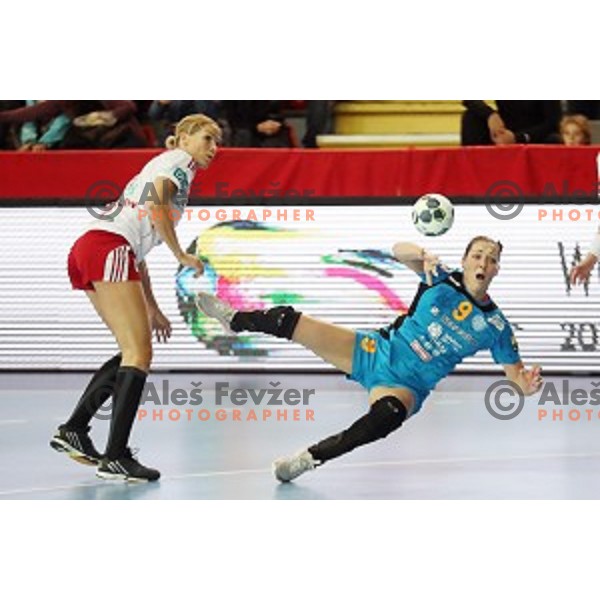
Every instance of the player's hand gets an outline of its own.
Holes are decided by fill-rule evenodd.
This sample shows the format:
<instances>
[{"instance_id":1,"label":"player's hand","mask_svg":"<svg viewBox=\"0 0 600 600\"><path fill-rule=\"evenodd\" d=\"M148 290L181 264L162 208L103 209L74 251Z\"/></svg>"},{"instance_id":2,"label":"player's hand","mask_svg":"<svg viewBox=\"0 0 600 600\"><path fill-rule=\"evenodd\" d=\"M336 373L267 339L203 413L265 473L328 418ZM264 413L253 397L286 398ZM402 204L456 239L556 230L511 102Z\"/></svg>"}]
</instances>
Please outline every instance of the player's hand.
<instances>
[{"instance_id":1,"label":"player's hand","mask_svg":"<svg viewBox=\"0 0 600 600\"><path fill-rule=\"evenodd\" d=\"M149 310L152 331L155 332L157 341L161 343L166 342L171 337L172 331L172 327L168 318L163 314L161 310L157 307Z\"/></svg>"},{"instance_id":2,"label":"player's hand","mask_svg":"<svg viewBox=\"0 0 600 600\"><path fill-rule=\"evenodd\" d=\"M180 265L191 268L195 270L194 276L198 277L203 274L204 270L204 265L202 261L197 257L191 254L183 254L179 259Z\"/></svg>"},{"instance_id":3,"label":"player's hand","mask_svg":"<svg viewBox=\"0 0 600 600\"><path fill-rule=\"evenodd\" d=\"M538 365L534 365L530 370L523 368L520 373L520 385L525 395L527 396L537 393L543 384L543 379L541 375L541 367Z\"/></svg>"},{"instance_id":4,"label":"player's hand","mask_svg":"<svg viewBox=\"0 0 600 600\"><path fill-rule=\"evenodd\" d=\"M440 268L444 269L444 267L437 256L432 254L424 250L422 254L423 266L423 271L425 275L427 285L432 286L432 277L437 276Z\"/></svg>"},{"instance_id":5,"label":"player's hand","mask_svg":"<svg viewBox=\"0 0 600 600\"><path fill-rule=\"evenodd\" d=\"M591 272L599 259L595 255L590 253L585 259L571 269L570 276L570 280L571 284L575 285L587 282Z\"/></svg>"}]
</instances>

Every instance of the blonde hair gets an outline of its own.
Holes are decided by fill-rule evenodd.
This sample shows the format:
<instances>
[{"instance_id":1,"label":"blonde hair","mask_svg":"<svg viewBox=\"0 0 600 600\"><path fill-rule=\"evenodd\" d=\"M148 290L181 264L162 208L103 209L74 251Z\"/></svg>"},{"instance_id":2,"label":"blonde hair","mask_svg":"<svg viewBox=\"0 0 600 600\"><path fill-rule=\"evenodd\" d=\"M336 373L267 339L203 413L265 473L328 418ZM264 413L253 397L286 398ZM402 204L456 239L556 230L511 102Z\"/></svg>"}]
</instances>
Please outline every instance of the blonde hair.
<instances>
[{"instance_id":1,"label":"blonde hair","mask_svg":"<svg viewBox=\"0 0 600 600\"><path fill-rule=\"evenodd\" d=\"M578 114L576 115L568 115L562 118L560 125L560 134L562 139L567 125L572 124L576 125L579 128L583 135L585 145L589 145L591 142L591 130L589 122L587 118L583 115Z\"/></svg>"},{"instance_id":2,"label":"blonde hair","mask_svg":"<svg viewBox=\"0 0 600 600\"><path fill-rule=\"evenodd\" d=\"M166 148L173 149L179 147L181 136L184 133L192 135L204 128L210 129L219 142L221 135L221 128L214 120L207 116L202 114L193 114L185 117L178 122L175 127L175 134L167 137L165 141Z\"/></svg>"}]
</instances>

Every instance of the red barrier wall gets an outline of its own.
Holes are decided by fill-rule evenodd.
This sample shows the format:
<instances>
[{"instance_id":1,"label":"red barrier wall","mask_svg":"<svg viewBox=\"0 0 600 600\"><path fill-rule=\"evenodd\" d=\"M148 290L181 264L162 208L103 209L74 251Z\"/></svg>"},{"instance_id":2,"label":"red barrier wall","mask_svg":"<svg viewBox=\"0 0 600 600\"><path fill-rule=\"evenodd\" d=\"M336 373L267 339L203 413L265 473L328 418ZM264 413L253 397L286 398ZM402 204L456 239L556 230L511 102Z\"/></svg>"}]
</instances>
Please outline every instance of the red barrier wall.
<instances>
[{"instance_id":1,"label":"red barrier wall","mask_svg":"<svg viewBox=\"0 0 600 600\"><path fill-rule=\"evenodd\" d=\"M489 188L497 181L512 181L524 195L541 195L549 184L563 196L578 191L593 195L597 188L596 147L567 148L562 146L515 146L509 147L385 150L289 150L221 149L210 169L196 176L193 195L213 197L235 198L235 190L240 190L238 198L251 193L272 196L291 191L295 194L319 197L336 196L384 197L397 196L417 196L427 192L439 192L452 196L484 196ZM115 151L58 151L39 153L0 152L0 199L53 198L84 198L91 185L100 180L109 180L121 188L157 150Z\"/></svg>"}]
</instances>

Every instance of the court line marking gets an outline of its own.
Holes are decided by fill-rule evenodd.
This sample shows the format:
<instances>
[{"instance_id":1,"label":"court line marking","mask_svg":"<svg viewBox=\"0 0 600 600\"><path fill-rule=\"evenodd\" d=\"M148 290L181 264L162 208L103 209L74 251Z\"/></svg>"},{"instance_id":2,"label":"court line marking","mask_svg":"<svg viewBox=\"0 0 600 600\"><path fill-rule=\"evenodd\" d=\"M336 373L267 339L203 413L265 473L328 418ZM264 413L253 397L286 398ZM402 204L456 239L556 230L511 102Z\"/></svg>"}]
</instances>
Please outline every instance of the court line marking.
<instances>
[{"instance_id":1,"label":"court line marking","mask_svg":"<svg viewBox=\"0 0 600 600\"><path fill-rule=\"evenodd\" d=\"M74 490L82 488L94 487L102 485L104 484L99 481L93 483L91 482L87 483L75 484L51 487L29 488L24 488L13 490L0 491L0 496L18 495L25 494L30 494L42 492L51 492L67 490Z\"/></svg>"},{"instance_id":2,"label":"court line marking","mask_svg":"<svg viewBox=\"0 0 600 600\"><path fill-rule=\"evenodd\" d=\"M22 419L9 419L5 420L0 420L0 425L20 424L24 424L29 422L28 420Z\"/></svg>"},{"instance_id":3,"label":"court line marking","mask_svg":"<svg viewBox=\"0 0 600 600\"><path fill-rule=\"evenodd\" d=\"M443 406L446 405L457 405L462 404L464 403L464 399L441 399L439 400L431 400L434 404Z\"/></svg>"},{"instance_id":4,"label":"court line marking","mask_svg":"<svg viewBox=\"0 0 600 600\"><path fill-rule=\"evenodd\" d=\"M412 466L460 463L475 463L534 460L543 460L567 458L591 458L600 457L600 453L548 453L546 454L531 454L481 457L467 457L402 460L396 461L380 461L364 462L334 465L329 465L327 470L336 469L344 469L376 467ZM130 485L134 486L149 485L141 483L130 483L98 481L94 482L57 486L34 488L25 488L0 491L0 496L5 496L69 490L110 485ZM165 482L189 479L271 473L273 469L266 468L262 469L247 469L223 471L211 471L199 473L190 473L163 477L161 481Z\"/></svg>"}]
</instances>

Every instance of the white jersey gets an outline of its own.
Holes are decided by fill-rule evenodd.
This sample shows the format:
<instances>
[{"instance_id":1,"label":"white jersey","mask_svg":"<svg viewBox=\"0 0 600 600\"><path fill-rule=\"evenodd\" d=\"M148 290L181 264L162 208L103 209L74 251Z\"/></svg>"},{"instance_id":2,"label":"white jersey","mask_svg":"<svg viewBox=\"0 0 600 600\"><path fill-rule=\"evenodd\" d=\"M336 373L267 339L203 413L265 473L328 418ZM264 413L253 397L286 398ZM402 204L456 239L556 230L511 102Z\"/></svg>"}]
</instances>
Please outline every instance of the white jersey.
<instances>
[{"instance_id":1,"label":"white jersey","mask_svg":"<svg viewBox=\"0 0 600 600\"><path fill-rule=\"evenodd\" d=\"M157 199L157 191L153 186L155 180L160 177L169 179L177 186L177 193L171 201L173 211L170 215L176 227L179 220L175 213L182 214L188 200L190 187L196 172L197 165L190 154L181 149L174 149L162 153L148 162L138 174L131 179L125 188L119 201L119 209L115 210L114 204L109 213L115 216L105 220L98 219L88 225L87 230L100 230L113 232L122 235L130 244L135 254L137 263L140 263L151 249L162 241L152 222L152 211L145 207L146 202Z\"/></svg>"}]
</instances>

